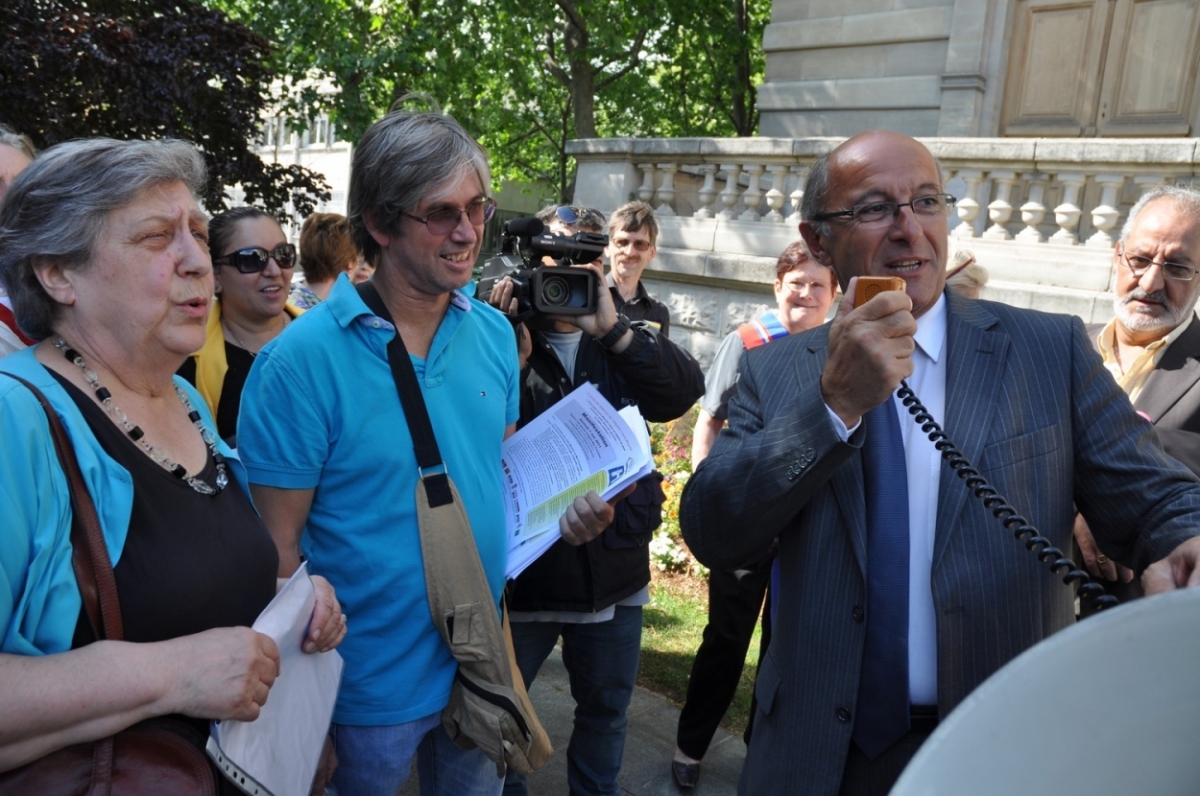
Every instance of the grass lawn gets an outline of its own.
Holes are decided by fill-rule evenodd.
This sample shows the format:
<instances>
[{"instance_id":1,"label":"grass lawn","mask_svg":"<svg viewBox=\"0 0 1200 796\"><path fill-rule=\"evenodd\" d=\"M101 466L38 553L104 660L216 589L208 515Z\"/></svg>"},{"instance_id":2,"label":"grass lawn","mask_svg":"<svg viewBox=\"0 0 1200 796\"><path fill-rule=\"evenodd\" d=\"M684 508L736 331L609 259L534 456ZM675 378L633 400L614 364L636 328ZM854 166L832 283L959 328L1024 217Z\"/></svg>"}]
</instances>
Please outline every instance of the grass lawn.
<instances>
[{"instance_id":1,"label":"grass lawn","mask_svg":"<svg viewBox=\"0 0 1200 796\"><path fill-rule=\"evenodd\" d=\"M684 575L667 575L655 571L651 587L651 603L644 608L643 633L638 684L665 696L680 706L683 702L695 653L699 646L707 619L707 585L703 579ZM736 694L722 724L725 729L740 737L748 722L754 677L758 661L760 628L756 627Z\"/></svg>"}]
</instances>

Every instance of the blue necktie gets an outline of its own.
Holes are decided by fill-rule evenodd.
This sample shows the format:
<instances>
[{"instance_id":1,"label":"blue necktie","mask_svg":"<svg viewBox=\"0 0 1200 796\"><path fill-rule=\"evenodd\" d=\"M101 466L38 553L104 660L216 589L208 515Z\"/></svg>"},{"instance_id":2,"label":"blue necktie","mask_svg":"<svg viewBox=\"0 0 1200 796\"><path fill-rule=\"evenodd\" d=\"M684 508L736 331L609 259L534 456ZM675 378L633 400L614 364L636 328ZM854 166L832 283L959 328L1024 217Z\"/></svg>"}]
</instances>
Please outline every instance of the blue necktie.
<instances>
[{"instance_id":1,"label":"blue necktie","mask_svg":"<svg viewBox=\"0 0 1200 796\"><path fill-rule=\"evenodd\" d=\"M909 521L905 452L896 407L891 396L864 416L866 438L862 453L866 510L867 593L866 637L853 739L869 759L875 759L910 729L908 685Z\"/></svg>"}]
</instances>

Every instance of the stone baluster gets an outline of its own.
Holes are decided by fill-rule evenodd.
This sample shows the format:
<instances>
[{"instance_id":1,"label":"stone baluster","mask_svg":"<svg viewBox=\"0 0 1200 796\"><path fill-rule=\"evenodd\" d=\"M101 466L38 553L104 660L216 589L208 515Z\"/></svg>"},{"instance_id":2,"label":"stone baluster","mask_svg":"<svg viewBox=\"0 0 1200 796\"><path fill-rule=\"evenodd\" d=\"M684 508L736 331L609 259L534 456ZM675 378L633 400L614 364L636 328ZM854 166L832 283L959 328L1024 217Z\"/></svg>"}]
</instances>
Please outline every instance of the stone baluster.
<instances>
[{"instance_id":1,"label":"stone baluster","mask_svg":"<svg viewBox=\"0 0 1200 796\"><path fill-rule=\"evenodd\" d=\"M792 166L790 170L796 177L796 185L789 197L792 209L791 213L786 218L786 222L798 225L801 220L801 206L803 199L806 180L810 170L810 166L805 165L803 166Z\"/></svg>"},{"instance_id":2,"label":"stone baluster","mask_svg":"<svg viewBox=\"0 0 1200 796\"><path fill-rule=\"evenodd\" d=\"M1026 225L1015 237L1019 241L1029 243L1044 243L1044 237L1038 227L1042 222L1046 213L1046 208L1044 204L1044 193L1048 175L1034 172L1021 175L1029 182L1029 191L1028 200L1020 208L1022 222Z\"/></svg>"},{"instance_id":3,"label":"stone baluster","mask_svg":"<svg viewBox=\"0 0 1200 796\"><path fill-rule=\"evenodd\" d=\"M655 209L655 213L659 216L675 216L676 213L672 206L675 200L676 193L673 180L679 167L679 163L658 163L658 168L663 174L661 182L656 195L659 204Z\"/></svg>"},{"instance_id":4,"label":"stone baluster","mask_svg":"<svg viewBox=\"0 0 1200 796\"><path fill-rule=\"evenodd\" d=\"M956 238L967 239L976 237L974 223L979 214L981 208L979 202L974 198L984 174L978 170L961 170L955 175L964 181L965 185L964 196L960 198L956 204L956 211L962 223L957 226L952 233Z\"/></svg>"},{"instance_id":5,"label":"stone baluster","mask_svg":"<svg viewBox=\"0 0 1200 796\"><path fill-rule=\"evenodd\" d=\"M701 164L700 169L704 176L704 182L698 193L700 206L692 216L698 219L710 219L714 217L714 213L711 207L717 196L717 192L715 188L715 177L717 170L717 164Z\"/></svg>"},{"instance_id":6,"label":"stone baluster","mask_svg":"<svg viewBox=\"0 0 1200 796\"><path fill-rule=\"evenodd\" d=\"M1049 242L1054 244L1073 246L1078 244L1076 229L1082 213L1078 205L1080 192L1086 181L1086 175L1079 173L1066 173L1057 175L1058 181L1064 184L1062 202L1054 208L1055 220L1060 229L1052 235Z\"/></svg>"},{"instance_id":7,"label":"stone baluster","mask_svg":"<svg viewBox=\"0 0 1200 796\"><path fill-rule=\"evenodd\" d=\"M637 195L642 202L650 203L653 199L655 191L654 184L655 163L638 163L636 167L643 171L644 176L642 185L638 188Z\"/></svg>"},{"instance_id":8,"label":"stone baluster","mask_svg":"<svg viewBox=\"0 0 1200 796\"><path fill-rule=\"evenodd\" d=\"M1138 197L1155 188L1167 183L1173 184L1169 175L1157 174L1140 174L1133 176L1132 180L1137 189Z\"/></svg>"},{"instance_id":9,"label":"stone baluster","mask_svg":"<svg viewBox=\"0 0 1200 796\"><path fill-rule=\"evenodd\" d=\"M758 207L764 197L760 187L761 177L766 168L765 164L757 164L748 164L744 167L749 175L748 187L742 196L743 203L746 209L739 217L741 221L754 222L761 220L758 211Z\"/></svg>"},{"instance_id":10,"label":"stone baluster","mask_svg":"<svg viewBox=\"0 0 1200 796\"><path fill-rule=\"evenodd\" d=\"M771 209L763 219L776 223L783 223L784 219L782 209L786 200L783 190L789 167L785 164L772 164L768 167L771 174L772 182L772 187L766 194L767 205Z\"/></svg>"},{"instance_id":11,"label":"stone baluster","mask_svg":"<svg viewBox=\"0 0 1200 796\"><path fill-rule=\"evenodd\" d=\"M1011 240L1012 236L1005 227L1013 212L1013 208L1009 200L1013 184L1016 178L1015 172L1009 171L993 171L990 176L995 186L995 199L988 204L988 217L994 223L985 231L981 237L999 240Z\"/></svg>"},{"instance_id":12,"label":"stone baluster","mask_svg":"<svg viewBox=\"0 0 1200 796\"><path fill-rule=\"evenodd\" d=\"M731 220L735 218L733 207L737 204L739 197L738 183L741 167L737 164L721 164L721 168L727 175L725 186L720 195L721 203L726 207L716 215L720 220Z\"/></svg>"},{"instance_id":13,"label":"stone baluster","mask_svg":"<svg viewBox=\"0 0 1200 796\"><path fill-rule=\"evenodd\" d=\"M1125 176L1120 174L1097 174L1095 180L1102 188L1100 203L1091 212L1092 223L1096 230L1087 240L1086 245L1090 247L1110 249L1116 244L1111 231L1115 228L1120 214L1117 207L1119 190L1124 183Z\"/></svg>"}]
</instances>

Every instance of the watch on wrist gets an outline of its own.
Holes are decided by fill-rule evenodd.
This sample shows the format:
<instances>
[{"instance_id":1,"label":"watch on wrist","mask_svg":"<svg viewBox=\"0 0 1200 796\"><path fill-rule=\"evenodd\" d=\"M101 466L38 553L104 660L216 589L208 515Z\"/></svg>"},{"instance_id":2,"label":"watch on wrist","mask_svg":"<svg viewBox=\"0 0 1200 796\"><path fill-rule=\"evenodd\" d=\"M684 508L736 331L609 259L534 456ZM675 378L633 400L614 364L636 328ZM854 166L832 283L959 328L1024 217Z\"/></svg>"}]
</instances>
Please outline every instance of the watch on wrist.
<instances>
[{"instance_id":1,"label":"watch on wrist","mask_svg":"<svg viewBox=\"0 0 1200 796\"><path fill-rule=\"evenodd\" d=\"M606 349L610 349L620 341L620 340L631 327L630 320L623 315L618 315L615 325L605 334L596 340Z\"/></svg>"}]
</instances>

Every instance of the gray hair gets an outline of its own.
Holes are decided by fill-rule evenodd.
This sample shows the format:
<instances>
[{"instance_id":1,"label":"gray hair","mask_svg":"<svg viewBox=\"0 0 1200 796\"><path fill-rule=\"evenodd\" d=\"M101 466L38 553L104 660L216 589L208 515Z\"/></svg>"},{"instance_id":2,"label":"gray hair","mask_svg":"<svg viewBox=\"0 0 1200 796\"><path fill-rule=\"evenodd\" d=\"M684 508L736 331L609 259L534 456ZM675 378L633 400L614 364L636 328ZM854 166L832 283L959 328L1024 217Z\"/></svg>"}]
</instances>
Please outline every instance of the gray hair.
<instances>
[{"instance_id":1,"label":"gray hair","mask_svg":"<svg viewBox=\"0 0 1200 796\"><path fill-rule=\"evenodd\" d=\"M1123 248L1136 223L1137 218L1148 205L1160 199L1171 199L1177 208L1193 216L1196 220L1200 222L1200 191L1193 188L1181 186L1158 186L1143 194L1132 207L1129 212L1120 234L1120 241Z\"/></svg>"},{"instance_id":2,"label":"gray hair","mask_svg":"<svg viewBox=\"0 0 1200 796\"><path fill-rule=\"evenodd\" d=\"M822 156L813 164L805 181L801 207L801 217L804 221L808 221L821 235L826 236L830 234L830 226L828 221L814 221L815 217L823 213L829 195L829 182L828 167L832 152Z\"/></svg>"},{"instance_id":3,"label":"gray hair","mask_svg":"<svg viewBox=\"0 0 1200 796\"><path fill-rule=\"evenodd\" d=\"M395 109L395 104L392 111L369 128L354 150L348 195L348 219L355 244L368 261L376 261L380 248L367 228L368 219L376 229L391 235L399 235L400 211L413 212L423 198L443 187L461 171L468 168L476 174L484 192L489 194L491 178L486 152L453 118L437 111L418 112ZM410 96L397 101L398 106L410 99L424 97Z\"/></svg>"},{"instance_id":4,"label":"gray hair","mask_svg":"<svg viewBox=\"0 0 1200 796\"><path fill-rule=\"evenodd\" d=\"M958 291L980 291L989 283L990 275L987 268L976 262L971 262L947 278L946 287Z\"/></svg>"},{"instance_id":5,"label":"gray hair","mask_svg":"<svg viewBox=\"0 0 1200 796\"><path fill-rule=\"evenodd\" d=\"M145 191L162 183L183 182L195 198L203 195L208 177L202 156L191 143L182 140L130 141L96 138L65 142L45 150L13 183L0 206L0 283L7 289L18 324L34 340L48 337L60 306L43 289L34 269L35 263L49 261L69 270L87 268L109 214L132 203Z\"/></svg>"},{"instance_id":6,"label":"gray hair","mask_svg":"<svg viewBox=\"0 0 1200 796\"><path fill-rule=\"evenodd\" d=\"M559 218L558 211L564 205L550 204L541 209L535 216L547 226L556 221L581 231L597 233L603 233L608 222L605 216L601 211L588 207L573 205L565 205L577 216L577 222L568 225Z\"/></svg>"},{"instance_id":7,"label":"gray hair","mask_svg":"<svg viewBox=\"0 0 1200 796\"><path fill-rule=\"evenodd\" d=\"M35 158L37 153L36 149L31 139L26 135L18 133L6 125L0 123L0 144L8 146L21 152L31 160Z\"/></svg>"}]
</instances>

